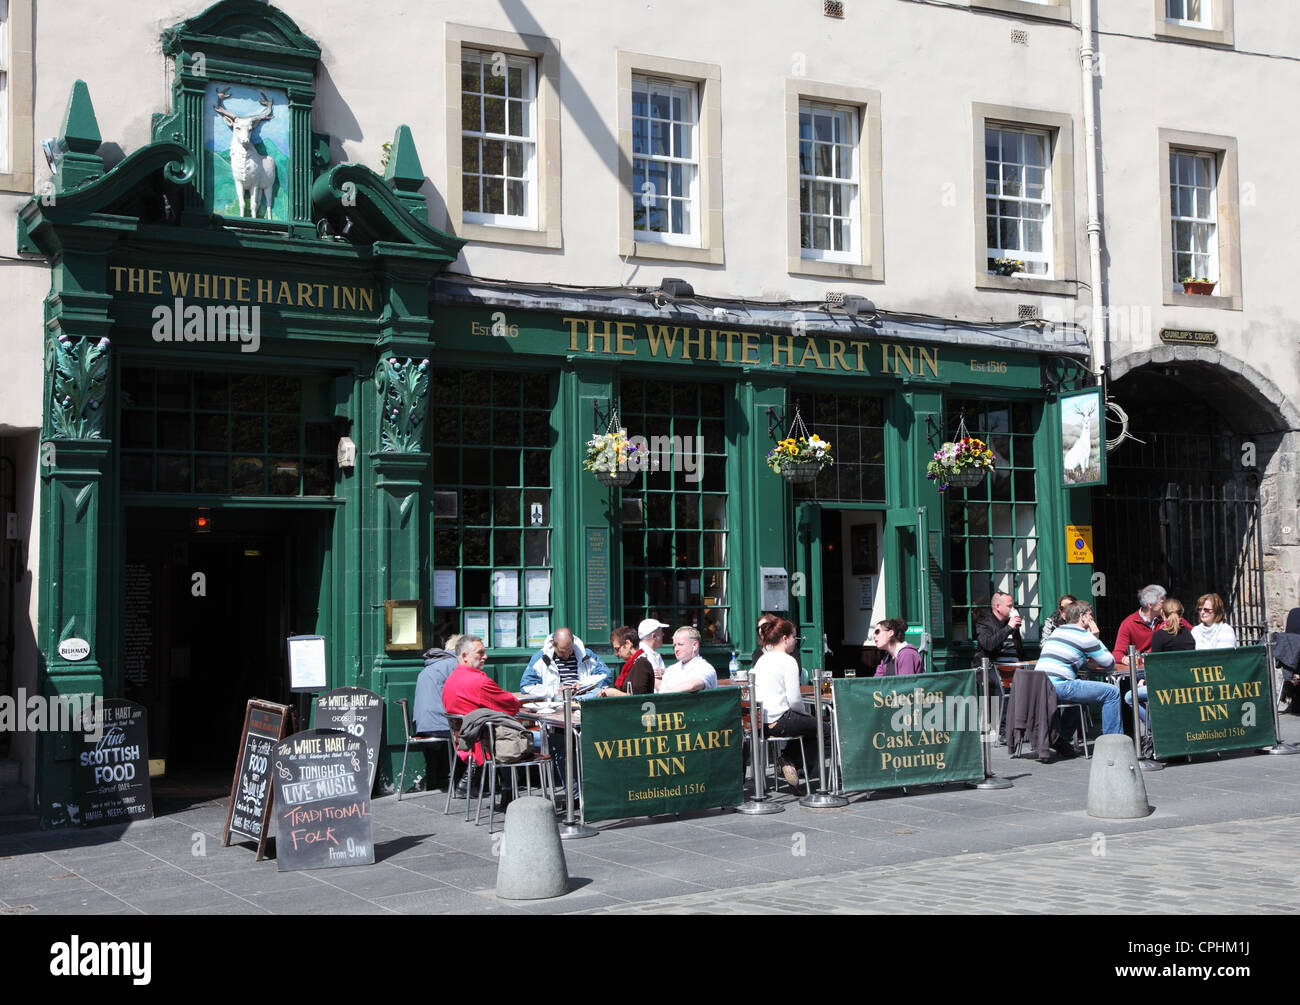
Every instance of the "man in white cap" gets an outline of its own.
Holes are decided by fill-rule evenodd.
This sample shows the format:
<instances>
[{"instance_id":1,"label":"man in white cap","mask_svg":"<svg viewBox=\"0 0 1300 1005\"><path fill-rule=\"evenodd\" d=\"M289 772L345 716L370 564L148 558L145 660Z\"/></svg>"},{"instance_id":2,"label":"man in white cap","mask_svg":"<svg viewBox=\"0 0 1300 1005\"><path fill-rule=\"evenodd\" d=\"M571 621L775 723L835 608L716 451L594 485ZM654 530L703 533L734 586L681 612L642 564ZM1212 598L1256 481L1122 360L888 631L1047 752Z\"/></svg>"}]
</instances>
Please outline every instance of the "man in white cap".
<instances>
[{"instance_id":1,"label":"man in white cap","mask_svg":"<svg viewBox=\"0 0 1300 1005\"><path fill-rule=\"evenodd\" d=\"M657 650L663 641L663 630L670 626L651 617L640 622L637 627L637 631L643 656L654 668L657 689L665 668L664 662Z\"/></svg>"}]
</instances>

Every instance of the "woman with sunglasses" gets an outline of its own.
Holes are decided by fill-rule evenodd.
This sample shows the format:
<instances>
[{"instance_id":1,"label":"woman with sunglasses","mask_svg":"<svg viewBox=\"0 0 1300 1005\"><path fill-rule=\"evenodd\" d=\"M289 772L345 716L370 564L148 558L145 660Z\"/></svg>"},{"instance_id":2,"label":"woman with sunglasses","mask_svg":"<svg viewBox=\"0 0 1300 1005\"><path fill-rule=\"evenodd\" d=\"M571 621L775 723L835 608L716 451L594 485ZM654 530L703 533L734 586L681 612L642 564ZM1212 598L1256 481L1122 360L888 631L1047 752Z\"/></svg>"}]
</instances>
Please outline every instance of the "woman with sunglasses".
<instances>
[{"instance_id":1,"label":"woman with sunglasses","mask_svg":"<svg viewBox=\"0 0 1300 1005\"><path fill-rule=\"evenodd\" d=\"M902 619L894 618L880 621L872 630L872 636L876 647L889 655L877 668L874 677L920 674L924 672L924 663L918 650L904 639L907 625Z\"/></svg>"},{"instance_id":2,"label":"woman with sunglasses","mask_svg":"<svg viewBox=\"0 0 1300 1005\"><path fill-rule=\"evenodd\" d=\"M1235 633L1230 625L1224 620L1225 614L1224 604L1219 594L1211 593L1200 597L1197 602L1197 612L1200 622L1192 629L1196 650L1207 649L1236 648L1237 644Z\"/></svg>"}]
</instances>

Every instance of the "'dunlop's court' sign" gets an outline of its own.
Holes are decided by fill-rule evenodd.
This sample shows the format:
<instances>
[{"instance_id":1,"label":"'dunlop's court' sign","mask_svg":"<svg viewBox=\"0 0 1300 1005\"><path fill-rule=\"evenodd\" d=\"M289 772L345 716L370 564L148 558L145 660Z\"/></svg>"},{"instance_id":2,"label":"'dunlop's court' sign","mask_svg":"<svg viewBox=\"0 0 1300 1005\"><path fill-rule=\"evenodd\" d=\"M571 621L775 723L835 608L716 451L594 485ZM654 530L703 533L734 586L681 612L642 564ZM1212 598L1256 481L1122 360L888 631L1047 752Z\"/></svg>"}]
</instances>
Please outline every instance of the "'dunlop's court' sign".
<instances>
[{"instance_id":1,"label":"'dunlop's court' sign","mask_svg":"<svg viewBox=\"0 0 1300 1005\"><path fill-rule=\"evenodd\" d=\"M1165 758L1267 746L1276 742L1271 705L1266 646L1146 654L1144 671L1148 693L1147 703L1156 758Z\"/></svg>"},{"instance_id":2,"label":"'dunlop's court' sign","mask_svg":"<svg viewBox=\"0 0 1300 1005\"><path fill-rule=\"evenodd\" d=\"M979 713L974 670L964 670L896 677L837 679L833 683L844 789L852 791L983 779Z\"/></svg>"},{"instance_id":3,"label":"'dunlop's court' sign","mask_svg":"<svg viewBox=\"0 0 1300 1005\"><path fill-rule=\"evenodd\" d=\"M743 802L741 697L738 687L703 692L620 697L585 702L582 711L583 814L586 821L634 817L737 805Z\"/></svg>"}]
</instances>

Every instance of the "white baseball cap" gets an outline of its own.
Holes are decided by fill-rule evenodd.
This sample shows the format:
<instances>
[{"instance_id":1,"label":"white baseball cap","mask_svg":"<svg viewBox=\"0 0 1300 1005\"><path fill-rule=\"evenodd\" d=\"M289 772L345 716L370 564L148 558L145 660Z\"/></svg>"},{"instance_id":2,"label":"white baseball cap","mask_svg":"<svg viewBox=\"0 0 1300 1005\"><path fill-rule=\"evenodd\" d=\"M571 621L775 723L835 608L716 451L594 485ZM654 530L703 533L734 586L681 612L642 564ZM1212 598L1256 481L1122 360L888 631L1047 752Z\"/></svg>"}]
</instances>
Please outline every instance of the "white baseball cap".
<instances>
[{"instance_id":1,"label":"white baseball cap","mask_svg":"<svg viewBox=\"0 0 1300 1005\"><path fill-rule=\"evenodd\" d=\"M637 628L638 638L646 638L656 630L669 628L670 626L653 619L645 619L639 623Z\"/></svg>"}]
</instances>

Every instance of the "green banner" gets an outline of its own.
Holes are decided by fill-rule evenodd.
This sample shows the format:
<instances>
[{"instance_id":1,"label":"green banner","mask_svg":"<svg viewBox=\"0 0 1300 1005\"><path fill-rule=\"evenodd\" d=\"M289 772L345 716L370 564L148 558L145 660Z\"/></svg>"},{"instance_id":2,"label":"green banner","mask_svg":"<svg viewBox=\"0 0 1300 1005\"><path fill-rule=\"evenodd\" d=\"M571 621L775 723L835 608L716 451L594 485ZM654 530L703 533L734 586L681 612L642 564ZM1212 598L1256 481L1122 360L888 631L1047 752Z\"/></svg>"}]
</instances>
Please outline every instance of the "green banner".
<instances>
[{"instance_id":1,"label":"green banner","mask_svg":"<svg viewBox=\"0 0 1300 1005\"><path fill-rule=\"evenodd\" d=\"M835 679L833 685L844 789L854 791L982 779L984 775L980 738L980 723L974 670L963 670L895 677Z\"/></svg>"},{"instance_id":2,"label":"green banner","mask_svg":"<svg viewBox=\"0 0 1300 1005\"><path fill-rule=\"evenodd\" d=\"M583 817L588 821L644 816L737 805L743 801L741 689L730 687L708 691L604 698L583 702L581 728Z\"/></svg>"},{"instance_id":3,"label":"green banner","mask_svg":"<svg viewBox=\"0 0 1300 1005\"><path fill-rule=\"evenodd\" d=\"M1267 650L1263 645L1241 648L1146 654L1144 671L1139 671L1139 677L1145 676L1148 693L1147 703L1156 758L1184 756L1272 745L1276 741L1268 681Z\"/></svg>"}]
</instances>

